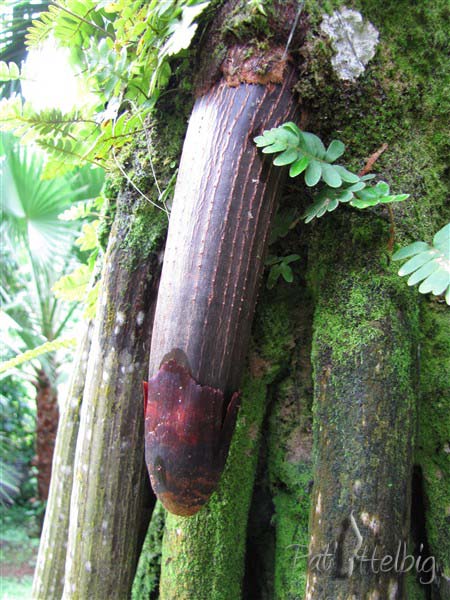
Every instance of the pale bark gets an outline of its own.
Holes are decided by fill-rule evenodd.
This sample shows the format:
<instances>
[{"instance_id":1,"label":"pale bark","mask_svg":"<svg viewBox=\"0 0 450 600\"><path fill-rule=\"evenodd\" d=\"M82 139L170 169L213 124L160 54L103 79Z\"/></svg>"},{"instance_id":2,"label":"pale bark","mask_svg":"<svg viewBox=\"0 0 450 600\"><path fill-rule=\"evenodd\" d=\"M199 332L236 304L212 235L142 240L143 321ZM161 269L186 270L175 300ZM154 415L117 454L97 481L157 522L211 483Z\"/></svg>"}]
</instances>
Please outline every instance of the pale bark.
<instances>
[{"instance_id":1,"label":"pale bark","mask_svg":"<svg viewBox=\"0 0 450 600\"><path fill-rule=\"evenodd\" d=\"M157 258L142 245L127 243L132 237L139 218L136 212L136 201L124 193L118 200L118 212L111 232L103 268L102 288L89 360L80 421L80 428L76 453L63 598L79 599L126 598L129 594L152 505L143 453L143 413L142 382L146 368L154 304L157 287Z\"/></svg>"},{"instance_id":2,"label":"pale bark","mask_svg":"<svg viewBox=\"0 0 450 600\"><path fill-rule=\"evenodd\" d=\"M88 325L80 341L73 367L73 373L69 393L62 408L53 460L53 472L35 572L34 576L32 596L40 600L60 600L63 589L71 494L76 443L78 433L80 408L85 382L85 377L90 344L90 336L91 326Z\"/></svg>"}]
</instances>

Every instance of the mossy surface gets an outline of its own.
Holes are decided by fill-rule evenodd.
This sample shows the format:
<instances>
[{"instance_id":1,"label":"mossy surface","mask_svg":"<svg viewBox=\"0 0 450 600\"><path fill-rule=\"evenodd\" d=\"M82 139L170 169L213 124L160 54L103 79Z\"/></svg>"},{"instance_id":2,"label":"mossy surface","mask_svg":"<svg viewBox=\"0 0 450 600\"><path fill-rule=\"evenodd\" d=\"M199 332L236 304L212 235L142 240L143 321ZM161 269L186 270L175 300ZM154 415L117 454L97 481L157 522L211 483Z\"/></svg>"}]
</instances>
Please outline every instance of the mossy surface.
<instances>
[{"instance_id":1,"label":"mossy surface","mask_svg":"<svg viewBox=\"0 0 450 600\"><path fill-rule=\"evenodd\" d=\"M433 233L448 220L449 209L442 206L450 176L444 160L450 146L444 120L448 105L444 76L449 12L447 2L439 0L433 4L402 2L385 4L373 0L308 2L304 3L312 27L305 45L298 49L301 59L298 89L304 114L308 114L308 129L318 134L327 142L337 137L349 146L343 161L358 171L368 157L384 143L390 145L375 164L375 171L390 184L394 193L411 193L411 199L394 207L396 244L405 244L417 239L431 240ZM365 357L377 348L386 379L395 381L395 390L404 395L394 419L413 423L415 376L414 343L420 328L417 311L419 295L395 274L399 265L390 263L388 211L382 207L362 212L342 206L338 215L327 215L307 229L299 226L279 246L279 252L290 253L295 235L306 235L311 249L307 276L313 299L304 297L296 303L317 304L312 362L328 361L337 368L332 383L338 398L350 390L342 381L346 370L364 368ZM255 337L250 355L250 369L257 378L247 381L254 399L264 404L268 384L270 397L274 399L264 430L266 450L259 468L270 495L268 514L272 515L267 535L267 553L262 560L269 598L296 598L302 595L306 564L295 561L295 545L306 542L305 516L309 502L305 489L310 481L308 461L289 460L289 437L306 424L303 410L283 421L280 417L298 381L292 373L291 352L298 341L292 328L292 302L277 294L264 297L255 326ZM248 505L240 500L251 493L256 446L246 446L240 437L248 434L247 423L257 423L257 431L261 426L262 412L246 417L246 399L240 413L246 424L239 424L226 470L219 489L207 507L191 520L169 517L163 569L167 599L176 584L186 598L197 598L194 585L207 585L207 598L241 598L240 586ZM330 67L331 44L317 32L322 13L344 5L360 10L380 30L380 46L361 79L351 84L337 80ZM424 402L422 393L420 416L418 460L424 467L431 549L440 546L448 554L447 547L441 542L445 523L445 480L438 472L448 468L444 451L437 456L431 440L443 438L444 432L432 429L444 420L441 405ZM228 24L230 37L246 37L248 16L232 13ZM330 428L344 428L350 405L344 411L332 406L328 414ZM390 426L388 416L373 411L372 418L379 421L380 442ZM406 428L398 431L398 444L403 448L405 458L412 439ZM426 375L427 386L433 390L433 377L441 381L443 370L437 363ZM354 459L353 448L344 450L339 459L344 466ZM300 204L310 201L310 190L299 185ZM379 469L381 459L375 455L367 468ZM286 295L294 297L298 290L286 286ZM385 449L391 457L396 450L392 443ZM245 452L252 454L247 471ZM339 476L345 488L345 473ZM434 330L422 324L422 331ZM264 22L256 27L264 31Z\"/></svg>"},{"instance_id":2,"label":"mossy surface","mask_svg":"<svg viewBox=\"0 0 450 600\"><path fill-rule=\"evenodd\" d=\"M447 307L434 302L425 302L422 308L422 339L420 349L420 384L419 423L416 461L422 468L426 512L425 516L427 540L431 554L434 555L442 573L450 579L450 497L450 383L449 379L450 367L450 315Z\"/></svg>"},{"instance_id":3,"label":"mossy surface","mask_svg":"<svg viewBox=\"0 0 450 600\"><path fill-rule=\"evenodd\" d=\"M301 277L306 264L300 261L296 271L296 283L292 285L280 283L274 291L264 290L253 329L259 344L251 351L251 364L269 383L270 408L263 427L263 439L248 531L248 538L245 599L257 597L264 600L301 598L304 592L305 582L311 478L311 403L312 387L309 356L310 352L311 322L310 306ZM304 251L296 237L284 241L291 251ZM270 336L264 335L264 330L270 322Z\"/></svg>"}]
</instances>

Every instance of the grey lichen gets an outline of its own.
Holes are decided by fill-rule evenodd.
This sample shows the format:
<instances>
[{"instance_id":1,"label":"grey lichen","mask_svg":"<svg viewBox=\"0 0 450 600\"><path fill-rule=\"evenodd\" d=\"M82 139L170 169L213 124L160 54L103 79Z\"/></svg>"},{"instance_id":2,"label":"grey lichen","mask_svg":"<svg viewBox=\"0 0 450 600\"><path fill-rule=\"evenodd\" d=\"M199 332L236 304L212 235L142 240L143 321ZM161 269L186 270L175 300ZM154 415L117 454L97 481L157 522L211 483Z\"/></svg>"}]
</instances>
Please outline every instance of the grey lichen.
<instances>
[{"instance_id":1,"label":"grey lichen","mask_svg":"<svg viewBox=\"0 0 450 600\"><path fill-rule=\"evenodd\" d=\"M354 81L363 73L367 64L374 56L379 37L377 29L368 21L364 21L362 15L356 11L343 7L329 15L324 15L320 28L330 39L336 53L332 59L332 65L338 77L343 80Z\"/></svg>"}]
</instances>

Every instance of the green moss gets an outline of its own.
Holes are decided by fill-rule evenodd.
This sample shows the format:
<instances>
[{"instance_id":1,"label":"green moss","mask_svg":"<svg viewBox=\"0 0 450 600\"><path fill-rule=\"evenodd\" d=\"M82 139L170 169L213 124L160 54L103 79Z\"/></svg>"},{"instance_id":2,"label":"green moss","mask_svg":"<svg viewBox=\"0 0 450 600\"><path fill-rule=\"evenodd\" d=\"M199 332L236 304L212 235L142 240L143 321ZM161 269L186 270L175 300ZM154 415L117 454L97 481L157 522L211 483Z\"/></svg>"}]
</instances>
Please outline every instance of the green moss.
<instances>
[{"instance_id":1,"label":"green moss","mask_svg":"<svg viewBox=\"0 0 450 600\"><path fill-rule=\"evenodd\" d=\"M128 232L123 242L123 246L129 253L129 258L135 254L145 257L150 255L158 246L166 231L168 222L167 216L164 212L153 207L144 201L137 201L133 210L134 217L128 217L132 225L128 228Z\"/></svg>"},{"instance_id":2,"label":"green moss","mask_svg":"<svg viewBox=\"0 0 450 600\"><path fill-rule=\"evenodd\" d=\"M255 320L254 329L257 346L256 350L260 358L264 363L264 381L269 384L273 382L283 369L285 369L287 363L286 358L289 351L293 347L294 341L294 337L292 327L292 298L290 301L287 294L292 290L279 287L277 291L272 295L273 301L261 304L258 309Z\"/></svg>"},{"instance_id":3,"label":"green moss","mask_svg":"<svg viewBox=\"0 0 450 600\"><path fill-rule=\"evenodd\" d=\"M269 419L269 435L268 472L274 508L273 523L275 530L274 598L278 600L287 600L303 597L305 590L308 546L309 542L308 525L310 506L310 486L312 478L310 421L308 407L309 398L304 396L305 390L299 377L285 380L277 389L276 400Z\"/></svg>"},{"instance_id":4,"label":"green moss","mask_svg":"<svg viewBox=\"0 0 450 600\"><path fill-rule=\"evenodd\" d=\"M267 39L273 37L273 31L269 24L267 16L273 14L273 9L272 2L267 0L254 0L250 2L240 1L230 13L225 20L223 27L223 32L225 37L233 37L240 41L247 40L254 37L259 37Z\"/></svg>"},{"instance_id":5,"label":"green moss","mask_svg":"<svg viewBox=\"0 0 450 600\"><path fill-rule=\"evenodd\" d=\"M349 147L347 155L356 167L361 167L363 160L384 143L395 144L404 139L417 140L417 134L428 137L428 143L434 146L438 158L436 168L441 173L442 158L448 154L449 138L446 120L449 109L449 80L447 76L450 54L448 32L449 9L446 0L439 0L431 5L423 3L412 4L406 0L386 5L375 0L362 0L358 2L308 2L311 26L306 42L300 50L302 58L298 88L301 103L307 110L309 118L308 129L319 133L327 140L337 136ZM380 31L380 41L375 58L369 63L363 76L353 83L338 80L331 69L330 60L333 51L328 41L319 29L323 12L329 12L342 5L360 10ZM391 147L377 164L377 169L384 164L398 165L398 161ZM426 166L433 171L432 163ZM410 136L411 128L415 133Z\"/></svg>"},{"instance_id":6,"label":"green moss","mask_svg":"<svg viewBox=\"0 0 450 600\"><path fill-rule=\"evenodd\" d=\"M256 562L261 570L257 576L266 580L254 583L254 595L263 599L287 600L302 597L305 591L306 559L308 540L308 522L310 506L310 486L312 477L311 452L311 397L312 387L309 357L311 337L311 305L299 271L294 284L279 284L275 290L265 291L258 309L254 330L258 345L255 351L263 362L273 366L266 367L267 380L272 382L270 413L264 427L264 442L261 458L262 469L252 506L254 513L249 534L249 562ZM297 237L284 240L290 251L299 251ZM297 240L297 248L290 247ZM304 268L306 262L300 261Z\"/></svg>"},{"instance_id":7,"label":"green moss","mask_svg":"<svg viewBox=\"0 0 450 600\"><path fill-rule=\"evenodd\" d=\"M313 361L324 346L331 348L333 362L337 364L353 359L366 347L383 338L385 333L378 322L390 314L392 323L395 323L399 304L412 311L416 296L395 273L397 268L389 264L385 244L386 227L382 220L374 219L368 215L345 211L339 216L320 223L315 234L316 248L310 255L309 282L320 303L320 309L315 312L314 328L317 332L312 356ZM346 239L345 249L338 240Z\"/></svg>"},{"instance_id":8,"label":"green moss","mask_svg":"<svg viewBox=\"0 0 450 600\"><path fill-rule=\"evenodd\" d=\"M420 383L419 424L416 460L422 467L425 498L427 535L430 549L446 576L450 577L450 540L448 534L450 523L450 399L450 385L448 375L450 371L450 316L446 307L433 302L423 304L421 331L422 335L420 365Z\"/></svg>"},{"instance_id":9,"label":"green moss","mask_svg":"<svg viewBox=\"0 0 450 600\"><path fill-rule=\"evenodd\" d=\"M252 495L266 404L267 386L286 371L292 359L294 322L297 318L293 309L296 303L287 286L275 294L277 298L277 304L270 303L268 296L273 296L273 292L266 292L259 306L254 332L253 346L259 353L250 352L250 372L245 376L243 386L243 398L227 463L217 491L213 494L207 505L195 517L185 518L168 515L163 547L162 581L161 600L172 598L189 599L198 598L198 590L203 590L205 596L214 600L235 600L241 597L246 543L247 520ZM302 503L307 502L307 485L300 484L305 494L303 501L297 496L297 488L291 495L292 512L286 521L280 516L280 527L284 528L288 521L297 519L294 504L300 500L300 510L304 519L307 512ZM304 533L304 520L299 526ZM282 462L280 457L275 460L278 465ZM284 533L279 544L284 544ZM291 401L294 389L290 387ZM295 441L291 435L291 445Z\"/></svg>"}]
</instances>

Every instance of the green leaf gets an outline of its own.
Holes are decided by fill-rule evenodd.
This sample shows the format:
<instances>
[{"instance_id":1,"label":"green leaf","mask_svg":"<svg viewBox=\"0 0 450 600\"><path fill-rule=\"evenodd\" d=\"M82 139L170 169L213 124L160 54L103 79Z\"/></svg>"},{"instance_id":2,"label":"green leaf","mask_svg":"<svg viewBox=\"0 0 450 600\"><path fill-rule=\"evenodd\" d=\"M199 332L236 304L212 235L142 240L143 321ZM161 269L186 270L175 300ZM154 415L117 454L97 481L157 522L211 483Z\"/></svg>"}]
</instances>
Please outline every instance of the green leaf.
<instances>
[{"instance_id":1,"label":"green leaf","mask_svg":"<svg viewBox=\"0 0 450 600\"><path fill-rule=\"evenodd\" d=\"M425 251L431 247L427 243L423 242L415 242L399 250L392 255L392 260L395 261L410 257Z\"/></svg>"},{"instance_id":2,"label":"green leaf","mask_svg":"<svg viewBox=\"0 0 450 600\"><path fill-rule=\"evenodd\" d=\"M90 223L83 224L82 229L82 235L76 240L76 244L79 246L82 251L92 250L98 246L97 230L100 222L96 220Z\"/></svg>"},{"instance_id":3,"label":"green leaf","mask_svg":"<svg viewBox=\"0 0 450 600\"><path fill-rule=\"evenodd\" d=\"M439 255L438 251L434 249L430 249L415 256L406 262L400 269L398 273L401 276L408 275L422 266L434 258Z\"/></svg>"},{"instance_id":4,"label":"green leaf","mask_svg":"<svg viewBox=\"0 0 450 600\"><path fill-rule=\"evenodd\" d=\"M312 160L308 165L305 174L305 182L307 186L312 187L316 185L320 179L322 174L322 164L315 160Z\"/></svg>"},{"instance_id":5,"label":"green leaf","mask_svg":"<svg viewBox=\"0 0 450 600\"><path fill-rule=\"evenodd\" d=\"M325 157L328 162L333 162L343 154L345 150L345 145L341 141L337 140L333 140L330 144L326 152L326 156Z\"/></svg>"},{"instance_id":6,"label":"green leaf","mask_svg":"<svg viewBox=\"0 0 450 600\"><path fill-rule=\"evenodd\" d=\"M275 142L271 145L269 145L265 146L262 150L263 153L267 154L285 151L287 147L287 143L283 141L280 140Z\"/></svg>"},{"instance_id":7,"label":"green leaf","mask_svg":"<svg viewBox=\"0 0 450 600\"><path fill-rule=\"evenodd\" d=\"M288 264L298 260L301 258L300 256L296 254L292 254L287 256L282 259L282 262Z\"/></svg>"},{"instance_id":8,"label":"green leaf","mask_svg":"<svg viewBox=\"0 0 450 600\"><path fill-rule=\"evenodd\" d=\"M286 122L280 127L284 129L285 129L294 134L297 138L298 139L300 139L301 133L300 129L298 127L295 123L291 122Z\"/></svg>"},{"instance_id":9,"label":"green leaf","mask_svg":"<svg viewBox=\"0 0 450 600\"><path fill-rule=\"evenodd\" d=\"M328 206L327 211L330 212L334 211L338 206L339 205L339 201L336 199L334 200L330 200Z\"/></svg>"},{"instance_id":10,"label":"green leaf","mask_svg":"<svg viewBox=\"0 0 450 600\"><path fill-rule=\"evenodd\" d=\"M278 156L273 160L273 164L277 166L282 166L290 164L297 160L298 154L297 150L293 149L288 149Z\"/></svg>"},{"instance_id":11,"label":"green leaf","mask_svg":"<svg viewBox=\"0 0 450 600\"><path fill-rule=\"evenodd\" d=\"M386 196L388 195L390 190L389 186L386 182L382 181L381 181L376 184L375 188L377 191L379 196Z\"/></svg>"},{"instance_id":12,"label":"green leaf","mask_svg":"<svg viewBox=\"0 0 450 600\"><path fill-rule=\"evenodd\" d=\"M272 289L275 285L277 281L281 274L281 268L279 264L277 264L270 269L267 281L267 287L268 289Z\"/></svg>"},{"instance_id":13,"label":"green leaf","mask_svg":"<svg viewBox=\"0 0 450 600\"><path fill-rule=\"evenodd\" d=\"M294 277L292 269L285 263L287 262L282 262L280 268L281 266L281 274L286 282L291 283L293 282Z\"/></svg>"},{"instance_id":14,"label":"green leaf","mask_svg":"<svg viewBox=\"0 0 450 600\"><path fill-rule=\"evenodd\" d=\"M387 203L400 202L406 200L411 195L407 194L401 194L397 195L391 195L383 197L380 200L381 203Z\"/></svg>"},{"instance_id":15,"label":"green leaf","mask_svg":"<svg viewBox=\"0 0 450 600\"><path fill-rule=\"evenodd\" d=\"M86 265L80 265L77 269L70 274L59 279L54 285L52 289L54 292L56 297L69 302L84 301L92 274L92 269Z\"/></svg>"},{"instance_id":16,"label":"green leaf","mask_svg":"<svg viewBox=\"0 0 450 600\"><path fill-rule=\"evenodd\" d=\"M316 158L325 159L326 151L322 141L321 141L319 137L314 134L307 132L300 132L301 137L302 137L305 144L306 148L312 155L318 157Z\"/></svg>"},{"instance_id":17,"label":"green leaf","mask_svg":"<svg viewBox=\"0 0 450 600\"><path fill-rule=\"evenodd\" d=\"M337 170L332 165L324 164L322 166L322 177L325 182L332 188L339 188L342 184L342 179L339 174Z\"/></svg>"},{"instance_id":18,"label":"green leaf","mask_svg":"<svg viewBox=\"0 0 450 600\"><path fill-rule=\"evenodd\" d=\"M340 176L343 181L350 183L355 183L359 181L360 180L359 176L349 171L345 168L340 165L334 165L334 168Z\"/></svg>"},{"instance_id":19,"label":"green leaf","mask_svg":"<svg viewBox=\"0 0 450 600\"><path fill-rule=\"evenodd\" d=\"M408 286L412 286L423 280L436 271L439 267L435 260L431 260L414 272L412 274L407 281Z\"/></svg>"},{"instance_id":20,"label":"green leaf","mask_svg":"<svg viewBox=\"0 0 450 600\"><path fill-rule=\"evenodd\" d=\"M450 242L450 223L435 234L432 247L424 242L416 242L396 252L393 257L393 260L409 259L399 270L399 275L410 275L407 283L411 286L423 281L419 288L419 293L427 293L431 292L435 295L445 294L445 301L450 306Z\"/></svg>"},{"instance_id":21,"label":"green leaf","mask_svg":"<svg viewBox=\"0 0 450 600\"><path fill-rule=\"evenodd\" d=\"M424 294L431 292L435 295L439 295L443 293L450 284L450 273L447 271L442 269L438 269L426 279L422 283L419 287L419 292Z\"/></svg>"},{"instance_id":22,"label":"green leaf","mask_svg":"<svg viewBox=\"0 0 450 600\"><path fill-rule=\"evenodd\" d=\"M19 354L10 360L0 363L0 374L8 370L16 367L24 363L35 359L47 353L56 351L65 348L73 348L76 344L76 338L58 338L58 339L47 342L37 347Z\"/></svg>"},{"instance_id":23,"label":"green leaf","mask_svg":"<svg viewBox=\"0 0 450 600\"><path fill-rule=\"evenodd\" d=\"M433 239L433 245L437 248L446 256L450 257L450 223L449 223L436 233Z\"/></svg>"},{"instance_id":24,"label":"green leaf","mask_svg":"<svg viewBox=\"0 0 450 600\"><path fill-rule=\"evenodd\" d=\"M289 173L290 177L296 177L306 169L310 161L309 157L305 156L303 156L303 157L293 163L290 168Z\"/></svg>"}]
</instances>

